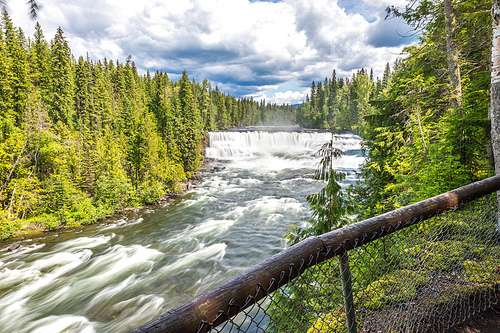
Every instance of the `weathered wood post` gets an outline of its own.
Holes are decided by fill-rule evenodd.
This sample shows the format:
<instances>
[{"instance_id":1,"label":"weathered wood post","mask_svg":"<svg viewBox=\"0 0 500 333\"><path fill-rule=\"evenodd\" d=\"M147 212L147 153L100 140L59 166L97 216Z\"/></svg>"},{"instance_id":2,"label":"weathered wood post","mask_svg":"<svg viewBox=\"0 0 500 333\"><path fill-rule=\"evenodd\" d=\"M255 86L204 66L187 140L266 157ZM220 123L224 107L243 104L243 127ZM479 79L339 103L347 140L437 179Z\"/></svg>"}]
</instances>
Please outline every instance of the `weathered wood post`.
<instances>
[{"instance_id":1,"label":"weathered wood post","mask_svg":"<svg viewBox=\"0 0 500 333\"><path fill-rule=\"evenodd\" d=\"M352 277L349 266L349 258L346 250L344 253L340 255L340 269L341 273L342 287L344 302L344 306L346 314L346 320L347 328L349 333L357 333L354 302L353 299L352 282Z\"/></svg>"}]
</instances>

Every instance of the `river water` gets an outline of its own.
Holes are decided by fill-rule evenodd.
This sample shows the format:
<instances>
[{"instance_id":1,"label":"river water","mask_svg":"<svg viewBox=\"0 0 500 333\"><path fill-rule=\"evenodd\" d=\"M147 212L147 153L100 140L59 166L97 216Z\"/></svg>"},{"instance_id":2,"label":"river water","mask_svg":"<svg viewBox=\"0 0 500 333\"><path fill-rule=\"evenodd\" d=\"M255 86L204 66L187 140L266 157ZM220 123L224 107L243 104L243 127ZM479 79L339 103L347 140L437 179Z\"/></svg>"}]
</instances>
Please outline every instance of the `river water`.
<instances>
[{"instance_id":1,"label":"river water","mask_svg":"<svg viewBox=\"0 0 500 333\"><path fill-rule=\"evenodd\" d=\"M204 165L202 172L203 178L196 188L160 207L113 219L75 232L48 233L38 238L15 241L22 246L14 252L6 251L11 242L0 243L0 332L86 332L127 332L249 268L286 248L284 236L290 224L304 225L310 215L304 195L319 192L323 184L310 178L319 159L313 154L332 137L330 133L288 131L268 132L252 131L210 132L210 145L205 154L215 160ZM351 172L343 186L355 180L353 172L365 160L361 157L360 138L351 134L343 134L337 144L346 154L335 163L338 170Z\"/></svg>"}]
</instances>

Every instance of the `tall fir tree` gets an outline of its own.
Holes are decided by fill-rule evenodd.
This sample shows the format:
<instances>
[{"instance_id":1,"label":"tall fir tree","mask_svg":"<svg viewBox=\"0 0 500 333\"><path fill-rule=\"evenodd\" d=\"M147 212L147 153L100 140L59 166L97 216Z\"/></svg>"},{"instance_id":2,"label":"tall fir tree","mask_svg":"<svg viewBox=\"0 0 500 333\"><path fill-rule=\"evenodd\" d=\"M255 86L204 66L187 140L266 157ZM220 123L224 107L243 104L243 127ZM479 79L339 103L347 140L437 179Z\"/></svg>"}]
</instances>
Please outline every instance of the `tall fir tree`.
<instances>
[{"instance_id":1,"label":"tall fir tree","mask_svg":"<svg viewBox=\"0 0 500 333\"><path fill-rule=\"evenodd\" d=\"M182 138L179 147L183 157L185 171L190 177L200 167L202 158L200 147L201 137L200 131L201 117L195 106L193 92L193 88L189 79L186 71L183 71L182 76L179 82L180 86L179 93L179 99L180 115L182 120L181 124L182 132Z\"/></svg>"},{"instance_id":2,"label":"tall fir tree","mask_svg":"<svg viewBox=\"0 0 500 333\"><path fill-rule=\"evenodd\" d=\"M75 114L73 99L74 87L73 75L71 59L71 52L65 37L63 30L59 26L51 46L51 68L52 72L51 79L51 97L49 109L49 115L54 123L61 122L65 125L71 128L74 126Z\"/></svg>"}]
</instances>

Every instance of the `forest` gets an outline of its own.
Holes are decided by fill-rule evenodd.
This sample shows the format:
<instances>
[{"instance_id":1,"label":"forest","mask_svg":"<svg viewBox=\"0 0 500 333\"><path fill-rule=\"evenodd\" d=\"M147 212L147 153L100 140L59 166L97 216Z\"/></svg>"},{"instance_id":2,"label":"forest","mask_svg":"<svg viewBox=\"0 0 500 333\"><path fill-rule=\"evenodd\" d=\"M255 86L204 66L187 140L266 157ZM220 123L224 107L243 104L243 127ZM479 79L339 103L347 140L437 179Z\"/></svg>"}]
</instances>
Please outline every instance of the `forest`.
<instances>
[{"instance_id":1,"label":"forest","mask_svg":"<svg viewBox=\"0 0 500 333\"><path fill-rule=\"evenodd\" d=\"M28 232L34 226L47 230L93 223L124 207L135 207L153 203L166 194L180 191L180 183L195 176L202 163L203 142L207 140L207 131L231 127L280 122L294 123L295 106L270 104L245 98L236 98L222 92L205 79L201 83L190 80L185 70L178 81L171 81L166 73L158 72L139 75L135 64L129 57L124 63L109 60L95 61L73 56L61 27L52 40L47 41L38 22L33 36L27 38L21 29L15 27L8 13L4 10L1 22L0 45L0 239L9 238L17 231Z\"/></svg>"},{"instance_id":2,"label":"forest","mask_svg":"<svg viewBox=\"0 0 500 333\"><path fill-rule=\"evenodd\" d=\"M494 174L489 115L491 68L492 22L491 14L492 0L468 0L464 1L412 1L403 9L392 7L387 8L388 18L397 17L402 18L415 29L414 33L419 35L419 42L403 50L403 56L391 67L388 63L381 79L374 78L372 73L362 68L350 78L336 78L336 73L322 82L312 83L310 96L297 110L297 121L303 125L321 128L348 129L362 136L367 161L361 170L358 183L350 189L350 195L358 204L359 219L373 216L428 198Z\"/></svg>"},{"instance_id":3,"label":"forest","mask_svg":"<svg viewBox=\"0 0 500 333\"><path fill-rule=\"evenodd\" d=\"M166 194L178 191L180 183L194 177L203 160L202 151L207 132L228 127L278 123L299 124L303 127L351 131L362 136L367 161L361 170L358 183L349 189L349 195L357 200L359 217L370 217L432 196L494 174L488 114L491 53L491 0L469 0L455 2L449 11L442 7L448 2L421 1L402 10L394 7L387 8L388 17L399 17L415 28L419 42L403 50L403 55L394 65L387 64L382 78L374 78L373 70L360 69L349 78L337 77L336 70L322 81L312 82L310 94L300 106L267 104L263 101L229 96L207 81L190 80L185 70L178 81L171 81L166 73L158 72L140 75L130 56L125 62L107 60L97 61L73 57L61 27L48 43L40 26L37 22L34 36L26 37L21 29L15 28L6 10L2 15L0 40L0 238L8 238L17 231L39 224L49 231L58 227L92 223L124 207L139 206L154 202Z\"/></svg>"}]
</instances>

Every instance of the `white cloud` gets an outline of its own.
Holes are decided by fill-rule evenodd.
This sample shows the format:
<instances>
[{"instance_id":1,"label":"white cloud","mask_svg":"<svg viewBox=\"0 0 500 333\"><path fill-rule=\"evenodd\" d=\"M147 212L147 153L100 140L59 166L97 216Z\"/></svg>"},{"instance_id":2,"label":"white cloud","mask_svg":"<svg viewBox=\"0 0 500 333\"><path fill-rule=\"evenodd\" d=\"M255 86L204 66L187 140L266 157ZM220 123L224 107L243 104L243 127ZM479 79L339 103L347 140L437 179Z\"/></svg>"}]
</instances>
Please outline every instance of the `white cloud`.
<instances>
[{"instance_id":1,"label":"white cloud","mask_svg":"<svg viewBox=\"0 0 500 333\"><path fill-rule=\"evenodd\" d=\"M404 6L408 4L408 0L362 0L362 2L366 5L372 6L380 9L380 8L384 9L388 6L404 7Z\"/></svg>"},{"instance_id":2,"label":"white cloud","mask_svg":"<svg viewBox=\"0 0 500 333\"><path fill-rule=\"evenodd\" d=\"M305 100L307 92L291 91L289 90L285 92L279 92L274 94L271 102L279 105L284 104L290 104L292 105L301 103Z\"/></svg>"},{"instance_id":3,"label":"white cloud","mask_svg":"<svg viewBox=\"0 0 500 333\"><path fill-rule=\"evenodd\" d=\"M159 1L115 0L40 0L44 6L38 17L47 39L52 39L59 24L63 29L75 56L86 56L124 61L131 54L139 69L162 70L174 77L185 69L197 80L207 78L222 89L227 88L227 92L239 96L265 96L285 82L295 81L299 86L291 90L275 92L272 100L294 103L302 96L313 80L322 80L336 68L338 75L352 76L352 71L362 68L373 68L376 75L381 75L386 62L394 60L401 49L395 37L391 33L394 27L381 21L385 15L384 8L390 4L404 4L405 0L361 0L347 10L338 6L352 1L310 0L287 0L274 3L244 0L163 0ZM22 1L11 1L11 12L15 26L21 26L28 36L33 34L35 24L26 17L27 7ZM374 28L383 29L383 34L374 32ZM367 11L371 11L370 18L365 18Z\"/></svg>"}]
</instances>

